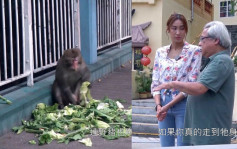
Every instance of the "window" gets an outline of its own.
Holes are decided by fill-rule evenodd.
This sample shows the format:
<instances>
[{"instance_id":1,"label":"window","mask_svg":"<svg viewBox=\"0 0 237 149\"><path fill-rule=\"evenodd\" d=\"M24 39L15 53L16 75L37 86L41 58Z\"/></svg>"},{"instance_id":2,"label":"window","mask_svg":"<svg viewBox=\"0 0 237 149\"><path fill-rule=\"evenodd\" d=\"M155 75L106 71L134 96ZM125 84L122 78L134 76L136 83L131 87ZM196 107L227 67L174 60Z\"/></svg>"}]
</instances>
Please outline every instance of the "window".
<instances>
[{"instance_id":1,"label":"window","mask_svg":"<svg viewBox=\"0 0 237 149\"><path fill-rule=\"evenodd\" d=\"M230 10L232 10L231 0L230 2L230 0L228 1L224 1L220 2L220 17L230 17L234 16L234 12Z\"/></svg>"}]
</instances>

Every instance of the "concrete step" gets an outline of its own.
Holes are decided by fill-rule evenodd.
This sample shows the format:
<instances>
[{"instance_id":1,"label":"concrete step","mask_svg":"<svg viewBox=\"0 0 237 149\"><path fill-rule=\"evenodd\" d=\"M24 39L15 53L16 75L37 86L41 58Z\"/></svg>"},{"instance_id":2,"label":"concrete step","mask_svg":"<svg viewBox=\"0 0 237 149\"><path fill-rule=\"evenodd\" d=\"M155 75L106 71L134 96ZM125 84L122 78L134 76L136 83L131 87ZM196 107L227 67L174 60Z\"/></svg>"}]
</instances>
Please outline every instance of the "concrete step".
<instances>
[{"instance_id":1,"label":"concrete step","mask_svg":"<svg viewBox=\"0 0 237 149\"><path fill-rule=\"evenodd\" d=\"M132 130L133 134L139 134L137 135L142 134L146 134L150 135L152 134L154 135L158 135L158 124L142 123L136 122L132 122Z\"/></svg>"},{"instance_id":2,"label":"concrete step","mask_svg":"<svg viewBox=\"0 0 237 149\"><path fill-rule=\"evenodd\" d=\"M132 114L132 122L137 122L148 123L157 124L158 122L157 117L156 119L156 115L144 114Z\"/></svg>"},{"instance_id":3,"label":"concrete step","mask_svg":"<svg viewBox=\"0 0 237 149\"><path fill-rule=\"evenodd\" d=\"M132 143L157 143L157 146L160 142L160 140L157 136L149 137L142 137L134 136L133 134L132 139ZM146 148L148 147L143 147Z\"/></svg>"},{"instance_id":4,"label":"concrete step","mask_svg":"<svg viewBox=\"0 0 237 149\"><path fill-rule=\"evenodd\" d=\"M132 136L135 137L133 136L139 137L152 138L159 138L159 135L156 133L144 133L132 132Z\"/></svg>"},{"instance_id":5,"label":"concrete step","mask_svg":"<svg viewBox=\"0 0 237 149\"><path fill-rule=\"evenodd\" d=\"M132 106L137 106L150 107L154 107L155 105L154 99L147 99L143 100L132 100Z\"/></svg>"},{"instance_id":6,"label":"concrete step","mask_svg":"<svg viewBox=\"0 0 237 149\"><path fill-rule=\"evenodd\" d=\"M154 107L146 107L136 106L132 106L132 113L135 114L145 114L152 115L156 115L156 112Z\"/></svg>"},{"instance_id":7,"label":"concrete step","mask_svg":"<svg viewBox=\"0 0 237 149\"><path fill-rule=\"evenodd\" d=\"M158 121L156 117L156 112L154 108L155 102L154 104L154 99L146 99L142 100L133 100L132 103L132 129L133 135L140 136L152 136L157 137L158 135Z\"/></svg>"}]
</instances>

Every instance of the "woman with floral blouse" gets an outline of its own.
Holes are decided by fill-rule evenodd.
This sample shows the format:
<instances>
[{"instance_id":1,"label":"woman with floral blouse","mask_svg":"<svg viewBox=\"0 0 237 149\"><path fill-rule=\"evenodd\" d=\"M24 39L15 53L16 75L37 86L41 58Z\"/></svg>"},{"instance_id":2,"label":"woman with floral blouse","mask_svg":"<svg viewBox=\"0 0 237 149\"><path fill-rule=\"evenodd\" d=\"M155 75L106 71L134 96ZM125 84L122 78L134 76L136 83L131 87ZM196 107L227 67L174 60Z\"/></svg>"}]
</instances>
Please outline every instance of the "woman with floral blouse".
<instances>
[{"instance_id":1,"label":"woman with floral blouse","mask_svg":"<svg viewBox=\"0 0 237 149\"><path fill-rule=\"evenodd\" d=\"M187 94L178 90L173 89L169 90L153 91L153 89L163 83L173 81L177 81L192 82L196 81L200 71L201 59L201 51L199 47L188 43L184 40L188 31L187 22L185 18L182 14L173 13L170 17L167 22L167 28L166 32L168 33L172 43L169 45L159 48L156 52L154 63L151 90L156 104L156 108L159 127L159 134L162 147L175 145L175 136L177 136L177 145L180 146L187 145L182 142L182 135L186 134L184 127L183 129L185 110L187 98Z\"/></svg>"}]
</instances>

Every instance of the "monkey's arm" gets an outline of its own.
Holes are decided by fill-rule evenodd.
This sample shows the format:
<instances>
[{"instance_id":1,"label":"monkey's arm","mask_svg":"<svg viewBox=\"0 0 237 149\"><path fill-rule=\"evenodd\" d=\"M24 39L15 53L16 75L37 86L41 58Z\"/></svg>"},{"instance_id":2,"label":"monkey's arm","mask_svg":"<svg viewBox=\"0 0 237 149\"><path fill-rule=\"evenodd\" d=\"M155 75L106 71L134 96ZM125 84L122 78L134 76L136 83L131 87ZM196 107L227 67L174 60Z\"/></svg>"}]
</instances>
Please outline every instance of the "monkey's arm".
<instances>
[{"instance_id":1,"label":"monkey's arm","mask_svg":"<svg viewBox=\"0 0 237 149\"><path fill-rule=\"evenodd\" d=\"M65 69L65 64L64 66L61 60L60 61L57 66L56 73L56 80L58 84L58 86L64 97L64 100L70 103L75 104L77 103L77 98L73 91L72 90L72 84L70 83L74 82L69 80L69 79L73 79L74 77L72 76L72 72L70 72L66 67Z\"/></svg>"},{"instance_id":2,"label":"monkey's arm","mask_svg":"<svg viewBox=\"0 0 237 149\"><path fill-rule=\"evenodd\" d=\"M72 92L69 86L67 88L66 86L63 90L64 93L66 98L69 98L65 100L68 100L70 101L70 103L75 104L77 104L77 98Z\"/></svg>"},{"instance_id":3,"label":"monkey's arm","mask_svg":"<svg viewBox=\"0 0 237 149\"><path fill-rule=\"evenodd\" d=\"M90 72L86 65L85 64L84 68L82 68L81 74L82 78L81 79L82 83L86 81L90 81Z\"/></svg>"},{"instance_id":4,"label":"monkey's arm","mask_svg":"<svg viewBox=\"0 0 237 149\"><path fill-rule=\"evenodd\" d=\"M58 89L59 87L62 95L61 95L62 97L60 98L64 98L62 99L70 102L68 103L76 104L77 102L77 98L74 94L71 89L70 84L68 84L67 80L64 79L62 75L59 80L58 78L56 81L57 81Z\"/></svg>"}]
</instances>

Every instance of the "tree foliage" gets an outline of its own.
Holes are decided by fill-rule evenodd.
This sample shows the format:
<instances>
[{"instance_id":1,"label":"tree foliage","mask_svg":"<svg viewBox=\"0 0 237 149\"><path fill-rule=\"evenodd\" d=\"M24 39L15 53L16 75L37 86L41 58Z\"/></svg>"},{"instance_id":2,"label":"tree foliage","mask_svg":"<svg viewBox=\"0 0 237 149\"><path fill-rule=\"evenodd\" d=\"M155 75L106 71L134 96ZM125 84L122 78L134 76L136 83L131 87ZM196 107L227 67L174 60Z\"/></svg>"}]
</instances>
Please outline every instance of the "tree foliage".
<instances>
[{"instance_id":1,"label":"tree foliage","mask_svg":"<svg viewBox=\"0 0 237 149\"><path fill-rule=\"evenodd\" d=\"M231 11L232 15L233 14L237 12L237 7L236 9L237 4L237 0L231 0L231 8L232 6Z\"/></svg>"}]
</instances>

